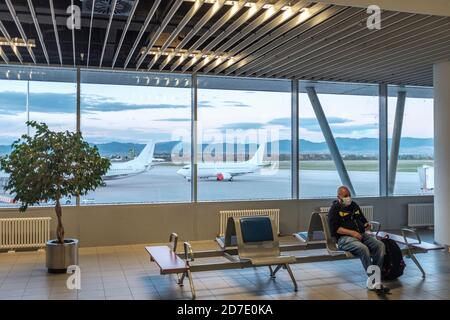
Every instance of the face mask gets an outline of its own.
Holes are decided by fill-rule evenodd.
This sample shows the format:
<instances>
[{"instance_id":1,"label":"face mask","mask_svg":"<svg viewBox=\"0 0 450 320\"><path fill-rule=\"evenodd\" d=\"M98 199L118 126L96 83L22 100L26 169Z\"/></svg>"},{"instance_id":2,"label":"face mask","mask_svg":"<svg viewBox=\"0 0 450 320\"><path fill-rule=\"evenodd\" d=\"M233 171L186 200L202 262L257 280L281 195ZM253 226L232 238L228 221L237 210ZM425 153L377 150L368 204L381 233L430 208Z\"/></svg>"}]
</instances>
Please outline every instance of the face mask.
<instances>
[{"instance_id":1,"label":"face mask","mask_svg":"<svg viewBox=\"0 0 450 320\"><path fill-rule=\"evenodd\" d=\"M342 204L345 206L349 206L352 202L352 201L351 197L346 197L342 198Z\"/></svg>"}]
</instances>

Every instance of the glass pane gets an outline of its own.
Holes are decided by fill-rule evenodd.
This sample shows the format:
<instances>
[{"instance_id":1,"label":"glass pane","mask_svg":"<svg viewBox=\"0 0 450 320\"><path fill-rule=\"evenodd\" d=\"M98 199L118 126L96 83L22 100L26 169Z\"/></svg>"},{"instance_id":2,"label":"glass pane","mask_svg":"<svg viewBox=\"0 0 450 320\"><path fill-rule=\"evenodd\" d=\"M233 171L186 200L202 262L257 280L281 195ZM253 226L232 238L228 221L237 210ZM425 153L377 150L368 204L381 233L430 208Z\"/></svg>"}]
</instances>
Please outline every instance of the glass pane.
<instances>
[{"instance_id":1,"label":"glass pane","mask_svg":"<svg viewBox=\"0 0 450 320\"><path fill-rule=\"evenodd\" d=\"M191 198L190 185L176 174L184 165L190 164L191 91L191 80L189 76L126 72L104 72L87 70L81 72L81 130L85 139L98 147L101 155L110 159L113 164L104 177L106 184L81 199L82 204L172 202L189 202Z\"/></svg>"},{"instance_id":2,"label":"glass pane","mask_svg":"<svg viewBox=\"0 0 450 320\"><path fill-rule=\"evenodd\" d=\"M34 134L26 125L26 120L33 120L46 123L53 130L59 131L63 130L76 131L76 73L75 69L61 68L28 67L16 66L0 66L0 75L0 155L9 154L12 142L16 140L23 134ZM4 192L2 188L0 192L0 206L17 206L10 203L13 196ZM0 170L0 182L2 187L7 183L8 175ZM75 205L74 199L63 199L62 204ZM53 205L53 203L44 203L40 205Z\"/></svg>"},{"instance_id":3,"label":"glass pane","mask_svg":"<svg viewBox=\"0 0 450 320\"><path fill-rule=\"evenodd\" d=\"M291 198L291 139L291 110L290 81L213 77L199 77L198 86L198 199L202 201L229 200L279 199ZM184 173L187 177L191 168L186 168Z\"/></svg>"},{"instance_id":4,"label":"glass pane","mask_svg":"<svg viewBox=\"0 0 450 320\"><path fill-rule=\"evenodd\" d=\"M389 96L388 101L388 123L389 145L389 164L392 173L388 180L391 181L390 194L401 195L433 194L434 186L434 129L433 106L433 89L424 87L407 87L389 86L388 89ZM398 97L401 97L402 91L405 96L405 100L402 125L397 127L400 134L399 147L397 161L391 158L393 141L394 127L396 120L396 113L401 120L401 105L398 105ZM398 126L401 122L397 120Z\"/></svg>"},{"instance_id":5,"label":"glass pane","mask_svg":"<svg viewBox=\"0 0 450 320\"><path fill-rule=\"evenodd\" d=\"M305 198L335 197L338 186L345 183L341 180L315 112L321 108L339 150L339 155L343 160L345 167L357 196L375 196L379 195L378 150L379 121L378 116L378 86L362 84L300 81L299 98L299 120L300 156L299 171L300 197ZM307 91L310 86L317 94L320 105L314 109Z\"/></svg>"}]
</instances>

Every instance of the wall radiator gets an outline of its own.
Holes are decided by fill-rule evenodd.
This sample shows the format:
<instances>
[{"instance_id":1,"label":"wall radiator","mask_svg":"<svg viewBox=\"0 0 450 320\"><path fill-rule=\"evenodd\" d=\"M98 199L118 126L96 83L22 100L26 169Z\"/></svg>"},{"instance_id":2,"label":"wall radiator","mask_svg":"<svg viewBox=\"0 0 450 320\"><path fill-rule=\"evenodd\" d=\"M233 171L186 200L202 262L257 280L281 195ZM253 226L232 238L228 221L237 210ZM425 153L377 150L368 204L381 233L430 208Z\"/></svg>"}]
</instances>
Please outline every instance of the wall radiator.
<instances>
[{"instance_id":1,"label":"wall radiator","mask_svg":"<svg viewBox=\"0 0 450 320\"><path fill-rule=\"evenodd\" d=\"M373 221L374 219L374 213L373 206L360 206L362 212L365 217L368 221ZM323 213L328 213L330 207L320 207L320 212Z\"/></svg>"},{"instance_id":2,"label":"wall radiator","mask_svg":"<svg viewBox=\"0 0 450 320\"><path fill-rule=\"evenodd\" d=\"M408 204L408 226L414 227L434 226L434 203L422 203L420 204Z\"/></svg>"},{"instance_id":3,"label":"wall radiator","mask_svg":"<svg viewBox=\"0 0 450 320\"><path fill-rule=\"evenodd\" d=\"M220 220L220 232L219 237L223 237L225 234L227 223L229 217L234 217L257 216L268 216L275 221L275 226L279 235L279 215L280 209L253 209L251 210L228 210L219 212Z\"/></svg>"},{"instance_id":4,"label":"wall radiator","mask_svg":"<svg viewBox=\"0 0 450 320\"><path fill-rule=\"evenodd\" d=\"M11 250L23 248L38 248L45 247L46 242L50 239L50 225L51 217L33 217L31 218L6 218L0 219L0 249L11 249Z\"/></svg>"}]
</instances>

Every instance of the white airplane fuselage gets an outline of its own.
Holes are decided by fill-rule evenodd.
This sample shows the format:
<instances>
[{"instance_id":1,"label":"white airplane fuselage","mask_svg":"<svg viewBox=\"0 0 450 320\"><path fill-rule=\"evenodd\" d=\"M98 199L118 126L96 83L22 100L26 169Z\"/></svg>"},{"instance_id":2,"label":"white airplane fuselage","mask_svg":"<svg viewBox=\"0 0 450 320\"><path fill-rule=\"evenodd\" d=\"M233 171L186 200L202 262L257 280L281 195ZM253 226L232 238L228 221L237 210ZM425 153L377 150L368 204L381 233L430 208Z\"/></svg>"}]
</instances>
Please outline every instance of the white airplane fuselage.
<instances>
[{"instance_id":1,"label":"white airplane fuselage","mask_svg":"<svg viewBox=\"0 0 450 320\"><path fill-rule=\"evenodd\" d=\"M141 152L135 159L125 162L113 162L108 170L104 176L102 176L103 180L112 180L125 178L134 176L145 172L151 169L152 162L154 149L154 143L148 143Z\"/></svg>"},{"instance_id":2,"label":"white airplane fuselage","mask_svg":"<svg viewBox=\"0 0 450 320\"><path fill-rule=\"evenodd\" d=\"M258 165L253 165L249 164L245 163L202 163L198 164L197 169L197 176L202 179L215 178L218 180L232 180L233 177L236 176L253 173L257 171L261 167ZM189 164L176 172L188 180L190 180L191 176L191 167Z\"/></svg>"},{"instance_id":3,"label":"white airplane fuselage","mask_svg":"<svg viewBox=\"0 0 450 320\"><path fill-rule=\"evenodd\" d=\"M113 163L110 168L107 172L102 178L104 179L102 180L111 180L125 178L137 175L145 172L151 169L151 165L141 166L134 166L130 164L124 163L123 164Z\"/></svg>"},{"instance_id":4,"label":"white airplane fuselage","mask_svg":"<svg viewBox=\"0 0 450 320\"><path fill-rule=\"evenodd\" d=\"M202 163L197 164L197 177L202 179L215 178L220 181L231 181L235 175L236 176L253 173L259 170L263 165L263 158L265 147L264 143L259 148L251 159L247 161L239 162ZM187 165L177 171L177 173L189 181L191 178L191 165Z\"/></svg>"}]
</instances>

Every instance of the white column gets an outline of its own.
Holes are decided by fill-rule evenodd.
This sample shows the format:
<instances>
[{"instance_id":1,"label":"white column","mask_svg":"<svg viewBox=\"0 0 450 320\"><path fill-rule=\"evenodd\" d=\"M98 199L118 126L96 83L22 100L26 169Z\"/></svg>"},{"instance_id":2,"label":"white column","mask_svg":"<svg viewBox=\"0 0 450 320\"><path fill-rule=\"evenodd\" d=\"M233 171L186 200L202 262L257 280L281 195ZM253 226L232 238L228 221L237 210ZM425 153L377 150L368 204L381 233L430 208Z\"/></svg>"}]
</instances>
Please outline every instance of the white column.
<instances>
[{"instance_id":1,"label":"white column","mask_svg":"<svg viewBox=\"0 0 450 320\"><path fill-rule=\"evenodd\" d=\"M434 65L434 142L435 172L434 177L435 181L434 198L434 213L435 235L435 241L440 244L450 246L450 61L438 63Z\"/></svg>"}]
</instances>

